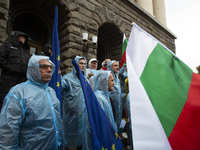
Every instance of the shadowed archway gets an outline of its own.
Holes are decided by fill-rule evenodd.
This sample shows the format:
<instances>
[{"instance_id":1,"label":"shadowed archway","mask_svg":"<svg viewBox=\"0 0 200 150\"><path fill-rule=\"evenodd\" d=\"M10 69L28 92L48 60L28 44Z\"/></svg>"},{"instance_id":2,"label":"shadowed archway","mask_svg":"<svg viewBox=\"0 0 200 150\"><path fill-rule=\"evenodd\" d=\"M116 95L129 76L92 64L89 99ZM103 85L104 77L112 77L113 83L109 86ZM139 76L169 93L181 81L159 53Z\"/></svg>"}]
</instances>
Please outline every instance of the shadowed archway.
<instances>
[{"instance_id":1,"label":"shadowed archway","mask_svg":"<svg viewBox=\"0 0 200 150\"><path fill-rule=\"evenodd\" d=\"M118 62L121 58L122 44L123 37L123 33L120 30L115 24L111 23L106 23L99 27L98 32L98 43L97 54L97 58L99 61L98 69L100 69L102 67L101 64L106 58L110 58L112 60L118 60Z\"/></svg>"},{"instance_id":2,"label":"shadowed archway","mask_svg":"<svg viewBox=\"0 0 200 150\"><path fill-rule=\"evenodd\" d=\"M42 49L43 47L46 43L51 44L52 33L54 16L55 6L57 6L58 10L59 18L63 18L62 21L66 19L66 14L68 14L68 10L64 8L67 7L61 2L63 1L58 1L40 0L42 1L34 0L27 0L29 1L21 0L10 0L10 10L7 33L9 37L9 40L12 40L12 36L14 32L18 30L23 32L27 34L29 36L29 40L28 45L29 43L30 47L36 49L36 53L39 53ZM58 23L58 27L59 27L63 24L59 23Z\"/></svg>"}]
</instances>

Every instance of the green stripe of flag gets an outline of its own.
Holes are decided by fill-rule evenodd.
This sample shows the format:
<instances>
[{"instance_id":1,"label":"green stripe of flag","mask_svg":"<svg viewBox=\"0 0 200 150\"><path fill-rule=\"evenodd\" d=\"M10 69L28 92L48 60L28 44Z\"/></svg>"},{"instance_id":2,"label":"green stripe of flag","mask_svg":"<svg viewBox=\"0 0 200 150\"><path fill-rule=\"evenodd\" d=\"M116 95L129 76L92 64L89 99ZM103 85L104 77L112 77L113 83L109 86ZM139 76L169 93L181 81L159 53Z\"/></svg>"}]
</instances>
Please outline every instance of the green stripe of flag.
<instances>
[{"instance_id":1,"label":"green stripe of flag","mask_svg":"<svg viewBox=\"0 0 200 150\"><path fill-rule=\"evenodd\" d=\"M123 41L122 48L122 57L126 49L128 42L129 41L125 38Z\"/></svg>"},{"instance_id":2,"label":"green stripe of flag","mask_svg":"<svg viewBox=\"0 0 200 150\"><path fill-rule=\"evenodd\" d=\"M120 68L125 65L126 65L126 49L128 42L128 40L126 38L125 33L123 37L122 50L122 55L121 59Z\"/></svg>"},{"instance_id":3,"label":"green stripe of flag","mask_svg":"<svg viewBox=\"0 0 200 150\"><path fill-rule=\"evenodd\" d=\"M187 99L188 92L193 74L192 70L188 67L181 61L174 56L171 52L164 48L161 44L157 44L156 46L150 55L148 59L145 67L140 78L143 85L159 118L168 138L170 135L184 106ZM162 90L159 88L162 87Z\"/></svg>"}]
</instances>

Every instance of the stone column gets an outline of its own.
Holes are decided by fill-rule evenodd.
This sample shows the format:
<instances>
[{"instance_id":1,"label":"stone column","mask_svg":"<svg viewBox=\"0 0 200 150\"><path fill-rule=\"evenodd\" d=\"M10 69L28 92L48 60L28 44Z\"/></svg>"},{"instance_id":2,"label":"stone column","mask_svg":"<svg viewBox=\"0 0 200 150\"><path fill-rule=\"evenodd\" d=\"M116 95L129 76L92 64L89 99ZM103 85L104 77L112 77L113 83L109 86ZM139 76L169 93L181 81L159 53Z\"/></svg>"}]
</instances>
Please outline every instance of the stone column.
<instances>
[{"instance_id":1,"label":"stone column","mask_svg":"<svg viewBox=\"0 0 200 150\"><path fill-rule=\"evenodd\" d=\"M152 0L136 0L136 3L139 5L153 16L153 7Z\"/></svg>"},{"instance_id":2,"label":"stone column","mask_svg":"<svg viewBox=\"0 0 200 150\"><path fill-rule=\"evenodd\" d=\"M8 19L9 17L9 7L10 5L9 0L1 0L0 3L0 45L2 45L2 43L3 43L7 40L8 36L6 33Z\"/></svg>"},{"instance_id":3,"label":"stone column","mask_svg":"<svg viewBox=\"0 0 200 150\"><path fill-rule=\"evenodd\" d=\"M166 22L166 18L165 5L165 0L153 0L153 10L155 18L161 23L165 26L167 26Z\"/></svg>"}]
</instances>

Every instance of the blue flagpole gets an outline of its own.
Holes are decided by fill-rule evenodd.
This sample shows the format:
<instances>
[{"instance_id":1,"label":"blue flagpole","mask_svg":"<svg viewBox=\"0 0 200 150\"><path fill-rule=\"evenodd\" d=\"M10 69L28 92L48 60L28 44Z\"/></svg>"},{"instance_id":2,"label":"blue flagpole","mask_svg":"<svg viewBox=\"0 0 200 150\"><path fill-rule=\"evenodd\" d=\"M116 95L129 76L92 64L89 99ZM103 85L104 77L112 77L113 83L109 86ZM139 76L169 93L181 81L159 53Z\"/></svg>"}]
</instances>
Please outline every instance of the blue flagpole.
<instances>
[{"instance_id":1,"label":"blue flagpole","mask_svg":"<svg viewBox=\"0 0 200 150\"><path fill-rule=\"evenodd\" d=\"M57 97L58 98L60 102L60 106L61 116L62 118L62 92L61 79L61 75L59 70L60 62L60 47L59 43L58 28L58 10L57 6L55 6L54 21L52 36L52 46L50 59L55 65L55 70L51 80L49 84L49 86L50 86L55 90Z\"/></svg>"}]
</instances>

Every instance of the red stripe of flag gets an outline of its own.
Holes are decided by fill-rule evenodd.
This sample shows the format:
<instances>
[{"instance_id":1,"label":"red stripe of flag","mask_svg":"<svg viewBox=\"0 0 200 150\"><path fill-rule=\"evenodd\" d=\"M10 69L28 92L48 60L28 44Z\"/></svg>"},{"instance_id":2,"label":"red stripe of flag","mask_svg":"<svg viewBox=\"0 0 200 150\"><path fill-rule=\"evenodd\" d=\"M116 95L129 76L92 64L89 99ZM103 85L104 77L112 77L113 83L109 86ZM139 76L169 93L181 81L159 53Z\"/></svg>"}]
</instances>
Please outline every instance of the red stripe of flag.
<instances>
[{"instance_id":1,"label":"red stripe of flag","mask_svg":"<svg viewBox=\"0 0 200 150\"><path fill-rule=\"evenodd\" d=\"M121 63L120 68L121 68L126 61L126 50L125 50L121 58L121 62L120 65Z\"/></svg>"},{"instance_id":2,"label":"red stripe of flag","mask_svg":"<svg viewBox=\"0 0 200 150\"><path fill-rule=\"evenodd\" d=\"M107 65L103 67L102 66L102 70L107 70Z\"/></svg>"},{"instance_id":3,"label":"red stripe of flag","mask_svg":"<svg viewBox=\"0 0 200 150\"><path fill-rule=\"evenodd\" d=\"M188 97L184 107L177 121L173 130L168 139L173 150L200 150L200 103L200 75L193 73L192 79L188 94Z\"/></svg>"}]
</instances>

